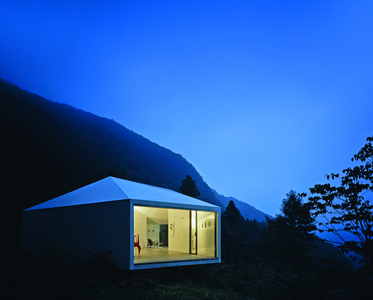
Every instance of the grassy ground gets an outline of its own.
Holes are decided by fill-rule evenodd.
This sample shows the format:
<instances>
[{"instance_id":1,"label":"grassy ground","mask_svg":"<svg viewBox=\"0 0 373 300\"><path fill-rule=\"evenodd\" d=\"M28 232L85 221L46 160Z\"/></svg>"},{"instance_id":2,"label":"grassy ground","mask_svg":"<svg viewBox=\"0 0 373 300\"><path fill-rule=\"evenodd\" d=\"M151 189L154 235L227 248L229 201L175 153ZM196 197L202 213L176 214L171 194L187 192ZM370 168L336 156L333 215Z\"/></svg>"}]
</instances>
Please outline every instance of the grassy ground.
<instances>
[{"instance_id":1,"label":"grassy ground","mask_svg":"<svg viewBox=\"0 0 373 300\"><path fill-rule=\"evenodd\" d=\"M276 261L263 257L242 261L233 261L215 265L180 267L133 271L120 270L109 263L107 253L94 253L87 259L72 258L70 263L59 262L60 253L52 259L49 252L42 255L33 255L21 252L19 237L13 234L1 236L2 250L0 261L2 273L1 288L0 295L2 299L142 299L322 299L371 299L370 290L373 283L372 277L362 272L358 273L352 270L339 267L330 267L323 269L316 269L295 273L286 266Z\"/></svg>"}]
</instances>

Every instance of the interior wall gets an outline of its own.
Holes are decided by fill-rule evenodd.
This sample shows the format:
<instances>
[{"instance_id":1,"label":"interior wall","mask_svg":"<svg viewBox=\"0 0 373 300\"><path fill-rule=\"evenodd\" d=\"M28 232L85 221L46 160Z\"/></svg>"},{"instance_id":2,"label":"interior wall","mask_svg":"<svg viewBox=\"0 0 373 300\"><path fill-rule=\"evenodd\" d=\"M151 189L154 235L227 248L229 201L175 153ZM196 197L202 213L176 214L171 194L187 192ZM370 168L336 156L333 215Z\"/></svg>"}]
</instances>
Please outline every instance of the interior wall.
<instances>
[{"instance_id":1,"label":"interior wall","mask_svg":"<svg viewBox=\"0 0 373 300\"><path fill-rule=\"evenodd\" d=\"M197 211L197 255L203 255L211 257L215 257L215 212L205 212Z\"/></svg>"},{"instance_id":2,"label":"interior wall","mask_svg":"<svg viewBox=\"0 0 373 300\"><path fill-rule=\"evenodd\" d=\"M174 251L189 253L189 243L190 239L189 234L189 210L185 210L169 209L168 212L168 227L169 225L168 236L169 250Z\"/></svg>"},{"instance_id":3,"label":"interior wall","mask_svg":"<svg viewBox=\"0 0 373 300\"><path fill-rule=\"evenodd\" d=\"M141 248L146 248L147 246L147 217L138 211L134 209L134 235L139 235L140 244ZM138 254L137 248L135 248L134 251L134 255L137 256Z\"/></svg>"},{"instance_id":4,"label":"interior wall","mask_svg":"<svg viewBox=\"0 0 373 300\"><path fill-rule=\"evenodd\" d=\"M159 242L159 224L152 224L155 222L151 222L149 225L149 221L152 221L148 219L147 230L147 239L151 239L154 242Z\"/></svg>"}]
</instances>

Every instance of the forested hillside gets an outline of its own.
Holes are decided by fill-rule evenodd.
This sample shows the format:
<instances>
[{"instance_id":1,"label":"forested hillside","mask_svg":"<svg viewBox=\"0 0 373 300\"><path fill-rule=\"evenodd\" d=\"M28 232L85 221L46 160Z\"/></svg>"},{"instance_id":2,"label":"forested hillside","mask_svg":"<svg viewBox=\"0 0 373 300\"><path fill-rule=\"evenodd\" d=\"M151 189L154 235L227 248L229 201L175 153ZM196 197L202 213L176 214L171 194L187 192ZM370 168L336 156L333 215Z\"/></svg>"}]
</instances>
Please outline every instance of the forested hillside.
<instances>
[{"instance_id":1,"label":"forested hillside","mask_svg":"<svg viewBox=\"0 0 373 300\"><path fill-rule=\"evenodd\" d=\"M266 214L237 199L220 195L206 184L195 168L180 155L162 147L131 131L114 121L91 114L67 105L52 102L0 80L0 155L1 159L0 198L0 264L3 268L4 275L2 294L4 299L30 299L30 295L38 299L196 299L264 299L371 299L370 289L373 283L372 270L369 265L359 269L353 269L345 256L339 253L333 245L322 241L314 235L314 221L310 216L309 206L303 204L296 192L290 191L281 208L281 214L264 222ZM19 229L21 210L93 182L109 175L163 187L178 191L182 181L189 175L193 178L200 193L199 198L222 207L221 224L221 264L135 271L118 270L110 259L110 252L95 252L83 257L42 246L40 256L22 252L22 236Z\"/></svg>"},{"instance_id":2,"label":"forested hillside","mask_svg":"<svg viewBox=\"0 0 373 300\"><path fill-rule=\"evenodd\" d=\"M178 191L182 181L188 174L194 179L201 194L199 198L213 204L221 205L195 168L180 155L156 144L113 121L75 108L71 106L50 101L0 80L0 114L1 142L0 153L1 161L1 220L9 223L19 216L21 210L65 193L110 175L123 177L124 171L126 179L167 188Z\"/></svg>"}]
</instances>

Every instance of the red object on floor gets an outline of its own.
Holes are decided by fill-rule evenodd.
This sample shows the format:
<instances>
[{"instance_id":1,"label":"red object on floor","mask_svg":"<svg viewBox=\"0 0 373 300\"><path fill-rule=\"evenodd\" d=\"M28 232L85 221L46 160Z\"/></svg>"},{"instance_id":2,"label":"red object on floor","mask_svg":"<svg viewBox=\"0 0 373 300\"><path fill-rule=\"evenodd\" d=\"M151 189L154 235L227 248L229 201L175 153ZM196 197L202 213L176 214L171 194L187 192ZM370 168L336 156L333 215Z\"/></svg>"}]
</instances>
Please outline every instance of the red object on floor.
<instances>
[{"instance_id":1,"label":"red object on floor","mask_svg":"<svg viewBox=\"0 0 373 300\"><path fill-rule=\"evenodd\" d=\"M137 236L137 243L136 240L136 234L134 237L134 247L137 247L138 249L138 251L140 256L141 248L141 247L139 243L139 233Z\"/></svg>"}]
</instances>

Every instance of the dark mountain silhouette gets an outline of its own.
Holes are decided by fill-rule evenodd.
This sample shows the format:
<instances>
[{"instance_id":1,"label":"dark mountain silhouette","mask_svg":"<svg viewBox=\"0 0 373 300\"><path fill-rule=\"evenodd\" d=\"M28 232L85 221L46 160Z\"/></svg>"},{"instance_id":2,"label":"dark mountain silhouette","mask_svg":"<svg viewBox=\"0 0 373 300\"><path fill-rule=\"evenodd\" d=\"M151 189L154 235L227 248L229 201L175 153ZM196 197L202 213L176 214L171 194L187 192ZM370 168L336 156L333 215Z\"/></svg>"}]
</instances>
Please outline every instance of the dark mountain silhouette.
<instances>
[{"instance_id":1,"label":"dark mountain silhouette","mask_svg":"<svg viewBox=\"0 0 373 300\"><path fill-rule=\"evenodd\" d=\"M215 196L220 202L224 208L226 208L228 204L231 199L235 204L235 205L239 210L241 214L245 219L254 220L254 219L259 222L264 222L266 221L265 216L270 217L268 218L273 218L273 217L259 210L254 207L231 196L227 197L223 195L218 194L215 190L211 188L211 189Z\"/></svg>"},{"instance_id":2,"label":"dark mountain silhouette","mask_svg":"<svg viewBox=\"0 0 373 300\"><path fill-rule=\"evenodd\" d=\"M126 179L179 191L180 184L188 174L194 179L201 194L198 198L216 205L222 206L195 168L180 155L156 144L113 121L81 110L68 105L50 101L21 89L3 80L0 80L0 133L1 145L0 149L1 165L0 191L1 195L0 212L2 221L18 223L21 210L68 192L110 175L120 177L125 169Z\"/></svg>"},{"instance_id":3,"label":"dark mountain silhouette","mask_svg":"<svg viewBox=\"0 0 373 300\"><path fill-rule=\"evenodd\" d=\"M167 188L178 192L182 182L188 174L194 179L201 194L198 198L221 207L223 212L231 198L245 218L264 221L265 214L251 206L232 197L224 197L208 186L194 167L181 156L137 134L112 120L89 113L65 104L50 101L21 89L10 83L0 79L0 137L1 141L0 154L1 159L0 188L0 222L14 222L13 227L18 225L21 210L53 198L108 176L124 177L129 180Z\"/></svg>"}]
</instances>

